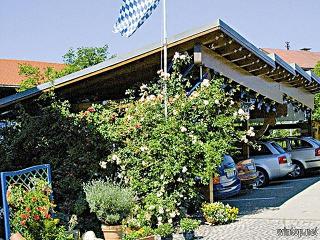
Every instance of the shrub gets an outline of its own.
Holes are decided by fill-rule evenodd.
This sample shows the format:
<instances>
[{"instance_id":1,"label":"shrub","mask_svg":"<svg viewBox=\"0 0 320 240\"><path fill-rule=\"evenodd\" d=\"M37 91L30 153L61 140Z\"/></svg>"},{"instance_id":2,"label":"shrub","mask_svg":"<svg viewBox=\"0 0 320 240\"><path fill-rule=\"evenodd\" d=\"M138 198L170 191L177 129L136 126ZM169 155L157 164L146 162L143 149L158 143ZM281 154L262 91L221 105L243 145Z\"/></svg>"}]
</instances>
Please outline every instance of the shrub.
<instances>
[{"instance_id":1,"label":"shrub","mask_svg":"<svg viewBox=\"0 0 320 240\"><path fill-rule=\"evenodd\" d=\"M112 148L109 138L101 136L93 126L92 113L81 112L76 114L71 112L71 105L67 102L58 101L54 96L44 96L40 99L37 99L30 108L21 106L13 112L18 116L14 120L16 123L0 130L0 135L4 137L0 142L0 171L12 171L21 169L40 164L50 164L52 169L52 186L54 193L54 198L57 205L56 209L62 222L67 223L71 215L77 215L79 223L77 227L81 229L82 232L90 230L99 230L100 226L99 222L95 215L91 214L83 192L82 183L87 182L94 178L109 176L108 168L112 172L114 171L110 164L107 169L102 169L99 164L110 152Z\"/></svg>"},{"instance_id":2,"label":"shrub","mask_svg":"<svg viewBox=\"0 0 320 240\"><path fill-rule=\"evenodd\" d=\"M214 203L209 203L203 204L202 209L202 211L207 222L213 224L224 224L232 222L236 220L239 211L237 207L232 207L228 204L224 205L224 204L220 202L216 202Z\"/></svg>"},{"instance_id":3,"label":"shrub","mask_svg":"<svg viewBox=\"0 0 320 240\"><path fill-rule=\"evenodd\" d=\"M142 228L136 231L131 232L127 234L122 238L125 240L135 240L146 237L154 235L154 230L150 227L142 227Z\"/></svg>"},{"instance_id":4,"label":"shrub","mask_svg":"<svg viewBox=\"0 0 320 240\"><path fill-rule=\"evenodd\" d=\"M196 230L199 226L200 225L200 221L198 220L188 218L184 218L180 220L180 227L183 232L192 232Z\"/></svg>"},{"instance_id":5,"label":"shrub","mask_svg":"<svg viewBox=\"0 0 320 240\"><path fill-rule=\"evenodd\" d=\"M86 199L89 205L91 212L95 213L100 221L105 224L110 225L117 225L121 224L122 220L126 218L129 215L135 204L133 192L127 188L123 188L110 182L99 180L95 180L97 181L92 181L84 185L84 191L86 195Z\"/></svg>"},{"instance_id":6,"label":"shrub","mask_svg":"<svg viewBox=\"0 0 320 240\"><path fill-rule=\"evenodd\" d=\"M10 221L12 234L19 233L27 240L36 240L40 239L45 240L72 239L72 236L68 236L64 227L58 225L60 219L53 219L51 215L54 206L50 200L51 188L43 181L35 178L34 183L34 188L28 189L21 185L16 185L8 187L8 202L10 210Z\"/></svg>"},{"instance_id":7,"label":"shrub","mask_svg":"<svg viewBox=\"0 0 320 240\"><path fill-rule=\"evenodd\" d=\"M156 233L161 237L169 237L174 233L174 229L173 225L169 223L167 223L159 225L157 229L156 228Z\"/></svg>"}]
</instances>

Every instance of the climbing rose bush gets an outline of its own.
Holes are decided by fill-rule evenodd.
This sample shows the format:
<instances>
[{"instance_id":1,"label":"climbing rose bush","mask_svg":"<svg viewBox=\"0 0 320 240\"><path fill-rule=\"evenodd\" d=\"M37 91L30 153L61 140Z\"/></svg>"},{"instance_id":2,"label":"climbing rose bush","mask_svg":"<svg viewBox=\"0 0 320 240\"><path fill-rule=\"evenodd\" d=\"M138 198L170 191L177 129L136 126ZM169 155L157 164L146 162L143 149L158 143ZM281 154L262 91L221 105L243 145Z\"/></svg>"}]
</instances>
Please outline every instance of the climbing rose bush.
<instances>
[{"instance_id":1,"label":"climbing rose bush","mask_svg":"<svg viewBox=\"0 0 320 240\"><path fill-rule=\"evenodd\" d=\"M183 77L181 71L192 59L186 54L176 54L173 60L173 70L172 74L165 74L162 70L158 72L160 80L152 85L143 85L136 91L130 90L131 100L124 102L112 115L110 119L109 133L114 140L114 149L111 155L100 164L105 169L109 165L117 166L116 178L133 189L139 197L140 205L136 207L134 217L143 225L160 225L164 223L172 223L184 215L191 206L200 206L203 199L199 193L199 183L208 184L210 178L214 175L223 158L223 154L232 153L235 141L240 141L247 134L236 129L240 121L245 119L243 110L240 111L233 98L222 89L223 79L217 78L211 80L205 79L197 89L189 97L185 94L191 85L188 78ZM164 109L165 93L163 89L166 83L168 106L168 119L164 118ZM139 96L139 101L134 100L134 96Z\"/></svg>"}]
</instances>

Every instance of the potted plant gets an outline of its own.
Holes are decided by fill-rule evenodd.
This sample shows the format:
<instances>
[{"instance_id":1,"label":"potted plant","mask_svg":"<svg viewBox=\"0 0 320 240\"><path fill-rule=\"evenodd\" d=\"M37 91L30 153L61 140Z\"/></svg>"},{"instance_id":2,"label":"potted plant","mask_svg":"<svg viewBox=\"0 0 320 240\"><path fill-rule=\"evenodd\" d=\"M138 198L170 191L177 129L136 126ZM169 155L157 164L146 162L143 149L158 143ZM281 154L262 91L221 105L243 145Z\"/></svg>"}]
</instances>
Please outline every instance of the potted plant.
<instances>
[{"instance_id":1,"label":"potted plant","mask_svg":"<svg viewBox=\"0 0 320 240\"><path fill-rule=\"evenodd\" d=\"M25 238L19 233L15 233L11 235L10 240L25 240Z\"/></svg>"},{"instance_id":2,"label":"potted plant","mask_svg":"<svg viewBox=\"0 0 320 240\"><path fill-rule=\"evenodd\" d=\"M159 225L156 231L156 232L161 238L161 240L172 240L173 238L174 229L172 224L168 223L163 224Z\"/></svg>"},{"instance_id":3,"label":"potted plant","mask_svg":"<svg viewBox=\"0 0 320 240\"><path fill-rule=\"evenodd\" d=\"M200 223L200 221L199 220L195 220L190 218L184 218L180 220L180 227L183 232L183 235L186 240L190 240L194 239L195 235L194 231L199 227Z\"/></svg>"},{"instance_id":4,"label":"potted plant","mask_svg":"<svg viewBox=\"0 0 320 240\"><path fill-rule=\"evenodd\" d=\"M124 188L119 185L114 184L110 182L101 180L97 180L84 184L84 191L86 195L86 201L88 202L91 212L95 213L97 217L102 223L102 229L105 239L112 239L114 240L122 238L122 232L123 234L121 223L130 213L135 204L134 197L134 193L128 188Z\"/></svg>"},{"instance_id":5,"label":"potted plant","mask_svg":"<svg viewBox=\"0 0 320 240\"><path fill-rule=\"evenodd\" d=\"M202 207L202 210L204 217L208 223L216 225L222 224L226 224L232 222L236 220L239 211L237 207L232 207L228 204L224 205L223 203L219 202L216 202L212 203L204 203Z\"/></svg>"},{"instance_id":6,"label":"potted plant","mask_svg":"<svg viewBox=\"0 0 320 240\"><path fill-rule=\"evenodd\" d=\"M51 192L52 192L51 188L46 181L39 179L32 179L33 188L28 188L22 185L17 184L9 187L7 192L8 198L7 198L10 211L10 227L11 233L10 240L51 239L62 239L69 240L73 239L71 235L67 233L65 228L59 225L59 219L53 218L51 213L53 212L54 204L50 199Z\"/></svg>"},{"instance_id":7,"label":"potted plant","mask_svg":"<svg viewBox=\"0 0 320 240\"><path fill-rule=\"evenodd\" d=\"M154 240L155 238L154 234L154 230L150 227L146 227L148 226L144 227L143 227L136 231L132 231L128 233L124 236L123 240Z\"/></svg>"}]
</instances>

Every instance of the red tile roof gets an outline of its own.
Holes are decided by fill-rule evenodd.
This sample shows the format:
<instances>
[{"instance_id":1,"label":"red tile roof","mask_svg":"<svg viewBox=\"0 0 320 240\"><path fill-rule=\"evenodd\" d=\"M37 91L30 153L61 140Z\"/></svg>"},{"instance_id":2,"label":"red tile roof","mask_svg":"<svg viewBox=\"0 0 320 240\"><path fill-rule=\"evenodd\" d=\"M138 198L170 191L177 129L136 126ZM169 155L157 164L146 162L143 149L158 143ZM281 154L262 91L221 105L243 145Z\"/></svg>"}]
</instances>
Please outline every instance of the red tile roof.
<instances>
[{"instance_id":1,"label":"red tile roof","mask_svg":"<svg viewBox=\"0 0 320 240\"><path fill-rule=\"evenodd\" d=\"M19 64L26 64L30 65L34 67L38 67L41 71L44 71L47 67L51 67L57 70L62 70L65 66L65 64L57 63L53 63L34 61L22 60L0 59L0 86L18 86L20 82L24 79L24 77L19 75Z\"/></svg>"},{"instance_id":2,"label":"red tile roof","mask_svg":"<svg viewBox=\"0 0 320 240\"><path fill-rule=\"evenodd\" d=\"M313 69L316 64L320 61L320 52L315 52L299 50L285 50L279 49L263 48L262 50L266 52L267 53L274 53L278 55L284 60L289 63L295 63L299 65L301 67L305 69Z\"/></svg>"}]
</instances>

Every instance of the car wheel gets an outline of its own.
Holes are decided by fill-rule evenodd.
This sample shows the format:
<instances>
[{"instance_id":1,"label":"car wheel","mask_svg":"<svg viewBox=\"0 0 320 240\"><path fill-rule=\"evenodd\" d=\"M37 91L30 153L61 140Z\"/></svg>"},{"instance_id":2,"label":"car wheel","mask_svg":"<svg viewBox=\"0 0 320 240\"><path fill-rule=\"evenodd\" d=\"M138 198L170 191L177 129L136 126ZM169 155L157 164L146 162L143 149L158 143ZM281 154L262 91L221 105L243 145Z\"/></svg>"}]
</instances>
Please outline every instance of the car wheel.
<instances>
[{"instance_id":1,"label":"car wheel","mask_svg":"<svg viewBox=\"0 0 320 240\"><path fill-rule=\"evenodd\" d=\"M303 177L305 174L305 170L303 166L300 162L294 161L293 164L295 165L294 170L290 173L289 174L290 177L292 178L296 178Z\"/></svg>"},{"instance_id":2,"label":"car wheel","mask_svg":"<svg viewBox=\"0 0 320 240\"><path fill-rule=\"evenodd\" d=\"M266 171L262 169L257 169L257 177L256 184L258 188L259 188L263 187L267 185L269 181L269 179L268 175Z\"/></svg>"}]
</instances>

